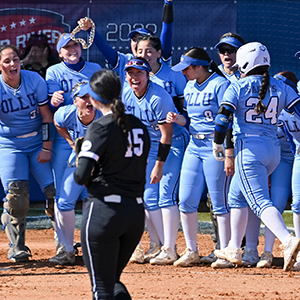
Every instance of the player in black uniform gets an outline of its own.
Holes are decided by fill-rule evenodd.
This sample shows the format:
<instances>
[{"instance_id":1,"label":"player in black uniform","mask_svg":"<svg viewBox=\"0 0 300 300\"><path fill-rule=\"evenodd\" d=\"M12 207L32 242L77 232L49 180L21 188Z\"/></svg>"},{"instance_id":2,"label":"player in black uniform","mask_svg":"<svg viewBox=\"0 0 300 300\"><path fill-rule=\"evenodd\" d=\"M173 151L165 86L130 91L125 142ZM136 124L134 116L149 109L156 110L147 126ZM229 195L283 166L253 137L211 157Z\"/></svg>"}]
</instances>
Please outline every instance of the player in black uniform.
<instances>
[{"instance_id":1,"label":"player in black uniform","mask_svg":"<svg viewBox=\"0 0 300 300\"><path fill-rule=\"evenodd\" d=\"M78 158L78 165L74 175L77 184L86 184L89 193L85 211L82 218L81 241L84 261L89 271L94 299L131 299L126 287L120 282L120 275L130 258L144 231L144 215L143 196L145 181L145 172L150 143L150 139L146 126L138 119L132 115L126 115L124 106L119 97L121 89L121 84L119 78L113 71L102 69L92 76L89 83L89 93L93 106L102 112L103 117L91 124L86 133Z\"/></svg>"}]
</instances>

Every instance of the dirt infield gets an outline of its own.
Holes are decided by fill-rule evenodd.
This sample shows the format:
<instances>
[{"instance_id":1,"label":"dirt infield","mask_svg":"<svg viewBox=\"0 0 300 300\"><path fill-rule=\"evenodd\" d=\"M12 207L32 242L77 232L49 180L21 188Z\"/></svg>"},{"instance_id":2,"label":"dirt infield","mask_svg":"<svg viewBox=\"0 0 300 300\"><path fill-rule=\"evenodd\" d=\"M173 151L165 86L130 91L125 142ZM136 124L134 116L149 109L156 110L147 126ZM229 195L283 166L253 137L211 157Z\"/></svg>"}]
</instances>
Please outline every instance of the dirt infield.
<instances>
[{"instance_id":1,"label":"dirt infield","mask_svg":"<svg viewBox=\"0 0 300 300\"><path fill-rule=\"evenodd\" d=\"M300 291L298 287L300 280L300 273L294 272L282 272L283 260L278 246L280 242L276 241L275 250L275 265L271 269L241 268L214 270L209 266L201 265L189 268L177 268L173 266L160 266L129 264L125 269L121 279L125 284L134 300L154 299L183 300L206 299L253 299L257 300L264 299L270 300L275 299L291 300L300 299ZM14 300L19 299L28 299L32 300L43 299L51 300L92 299L88 274L82 260L81 251L76 258L76 266L69 266L65 267L55 266L48 262L49 258L56 254L52 240L53 236L53 229L46 230L28 230L26 236L27 244L31 249L33 256L30 262L23 264L17 264L9 262L6 257L8 247L5 233L0 230L0 299ZM201 256L209 254L214 245L209 235L198 234L199 251ZM185 247L183 233L179 232L177 245L179 254ZM143 236L143 245L147 248L149 241L147 231ZM263 252L263 239L260 237L259 253ZM80 232L75 230L76 241L80 241Z\"/></svg>"}]
</instances>

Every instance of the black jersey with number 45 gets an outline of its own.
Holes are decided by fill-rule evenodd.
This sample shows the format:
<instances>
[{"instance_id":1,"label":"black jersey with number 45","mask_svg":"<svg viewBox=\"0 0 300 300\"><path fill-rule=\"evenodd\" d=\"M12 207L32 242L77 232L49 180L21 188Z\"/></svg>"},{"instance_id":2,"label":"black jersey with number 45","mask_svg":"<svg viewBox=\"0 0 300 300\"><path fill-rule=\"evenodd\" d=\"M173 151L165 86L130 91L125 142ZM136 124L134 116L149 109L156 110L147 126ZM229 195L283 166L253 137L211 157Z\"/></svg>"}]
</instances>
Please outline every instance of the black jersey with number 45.
<instances>
[{"instance_id":1,"label":"black jersey with number 45","mask_svg":"<svg viewBox=\"0 0 300 300\"><path fill-rule=\"evenodd\" d=\"M132 115L126 115L129 126L128 136L125 135L111 113L91 123L87 131L79 155L78 166L75 172L74 176L77 183L87 185L89 193L96 197L106 196L114 194L126 197L143 197L145 181L145 171L150 145L150 141L149 134L145 125L138 119Z\"/></svg>"}]
</instances>

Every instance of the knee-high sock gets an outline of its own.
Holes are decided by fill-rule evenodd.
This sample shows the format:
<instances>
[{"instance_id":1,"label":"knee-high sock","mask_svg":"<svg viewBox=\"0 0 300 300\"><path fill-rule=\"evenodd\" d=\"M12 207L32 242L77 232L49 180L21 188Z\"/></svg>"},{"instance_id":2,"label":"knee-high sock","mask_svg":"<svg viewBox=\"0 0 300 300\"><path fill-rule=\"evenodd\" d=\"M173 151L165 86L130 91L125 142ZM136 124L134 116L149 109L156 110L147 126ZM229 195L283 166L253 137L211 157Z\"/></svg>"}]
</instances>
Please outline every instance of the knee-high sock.
<instances>
[{"instance_id":1,"label":"knee-high sock","mask_svg":"<svg viewBox=\"0 0 300 300\"><path fill-rule=\"evenodd\" d=\"M293 213L293 221L295 233L296 237L300 238L300 214Z\"/></svg>"},{"instance_id":2,"label":"knee-high sock","mask_svg":"<svg viewBox=\"0 0 300 300\"><path fill-rule=\"evenodd\" d=\"M151 242L154 242L158 244L162 244L162 246L164 242L163 225L162 214L161 209L160 209L153 211L145 210L145 219L149 235Z\"/></svg>"},{"instance_id":3,"label":"knee-high sock","mask_svg":"<svg viewBox=\"0 0 300 300\"><path fill-rule=\"evenodd\" d=\"M177 205L168 207L161 209L162 213L163 224L164 234L164 246L168 246L169 247L173 250L175 250L175 246L178 232L179 223L180 215L179 210Z\"/></svg>"},{"instance_id":4,"label":"knee-high sock","mask_svg":"<svg viewBox=\"0 0 300 300\"><path fill-rule=\"evenodd\" d=\"M230 222L230 213L225 213L227 214L216 215L217 219L218 227L218 233L220 245L220 249L226 248L228 244L231 237Z\"/></svg>"},{"instance_id":5,"label":"knee-high sock","mask_svg":"<svg viewBox=\"0 0 300 300\"><path fill-rule=\"evenodd\" d=\"M261 215L261 219L264 223L275 235L281 242L284 246L285 245L289 242L290 236L290 235L286 227L281 214L275 207L271 206L272 207L268 207L264 210L263 211Z\"/></svg>"},{"instance_id":6,"label":"knee-high sock","mask_svg":"<svg viewBox=\"0 0 300 300\"><path fill-rule=\"evenodd\" d=\"M75 212L74 210L68 211L60 211L58 208L57 217L57 221L59 224L61 230L62 236L62 243L65 247L66 251L69 252L73 251L74 247L73 246L74 237L75 223Z\"/></svg>"},{"instance_id":7,"label":"knee-high sock","mask_svg":"<svg viewBox=\"0 0 300 300\"><path fill-rule=\"evenodd\" d=\"M246 247L249 248L253 249L257 249L258 242L260 229L261 220L255 214L249 207L248 209L248 220L246 230Z\"/></svg>"},{"instance_id":8,"label":"knee-high sock","mask_svg":"<svg viewBox=\"0 0 300 300\"><path fill-rule=\"evenodd\" d=\"M55 201L54 208L55 220L56 232L55 230L56 234L57 238L58 238L58 242L59 244L63 244L63 234L61 228L61 223L59 221L59 210L57 206L57 204Z\"/></svg>"},{"instance_id":9,"label":"knee-high sock","mask_svg":"<svg viewBox=\"0 0 300 300\"><path fill-rule=\"evenodd\" d=\"M266 226L265 227L265 244L264 251L267 252L267 251L271 253L273 252L273 248L275 240L275 236L271 230Z\"/></svg>"},{"instance_id":10,"label":"knee-high sock","mask_svg":"<svg viewBox=\"0 0 300 300\"><path fill-rule=\"evenodd\" d=\"M248 217L248 207L244 207L242 208L231 208L230 215L230 216L231 238L228 246L235 248L239 248L241 247L241 243L246 230L247 223Z\"/></svg>"},{"instance_id":11,"label":"knee-high sock","mask_svg":"<svg viewBox=\"0 0 300 300\"><path fill-rule=\"evenodd\" d=\"M198 220L198 213L197 211L193 213L188 213L180 212L181 219L183 231L185 238L187 248L188 248L193 251L197 251L197 240Z\"/></svg>"}]
</instances>

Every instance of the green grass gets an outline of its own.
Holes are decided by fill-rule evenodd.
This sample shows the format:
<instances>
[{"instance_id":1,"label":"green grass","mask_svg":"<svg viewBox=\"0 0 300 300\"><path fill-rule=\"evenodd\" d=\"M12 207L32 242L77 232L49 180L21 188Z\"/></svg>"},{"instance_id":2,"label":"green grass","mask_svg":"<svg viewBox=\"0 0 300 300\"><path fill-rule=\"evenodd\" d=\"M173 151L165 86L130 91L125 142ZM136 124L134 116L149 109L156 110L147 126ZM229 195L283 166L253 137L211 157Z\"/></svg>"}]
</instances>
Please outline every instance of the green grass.
<instances>
[{"instance_id":1,"label":"green grass","mask_svg":"<svg viewBox=\"0 0 300 300\"><path fill-rule=\"evenodd\" d=\"M283 214L283 218L285 223L287 227L293 227L293 215L292 211L285 211ZM211 222L210 213L199 213L198 216L198 220L201 222Z\"/></svg>"},{"instance_id":2,"label":"green grass","mask_svg":"<svg viewBox=\"0 0 300 300\"><path fill-rule=\"evenodd\" d=\"M206 213L202 212L204 213L198 213L198 220L201 222L211 222L211 218L210 213Z\"/></svg>"},{"instance_id":3,"label":"green grass","mask_svg":"<svg viewBox=\"0 0 300 300\"><path fill-rule=\"evenodd\" d=\"M293 227L293 215L292 211L285 211L283 214L283 218L285 223L287 227Z\"/></svg>"}]
</instances>

